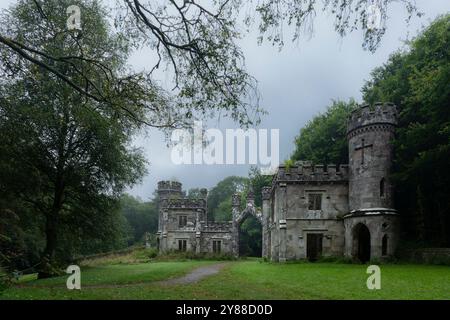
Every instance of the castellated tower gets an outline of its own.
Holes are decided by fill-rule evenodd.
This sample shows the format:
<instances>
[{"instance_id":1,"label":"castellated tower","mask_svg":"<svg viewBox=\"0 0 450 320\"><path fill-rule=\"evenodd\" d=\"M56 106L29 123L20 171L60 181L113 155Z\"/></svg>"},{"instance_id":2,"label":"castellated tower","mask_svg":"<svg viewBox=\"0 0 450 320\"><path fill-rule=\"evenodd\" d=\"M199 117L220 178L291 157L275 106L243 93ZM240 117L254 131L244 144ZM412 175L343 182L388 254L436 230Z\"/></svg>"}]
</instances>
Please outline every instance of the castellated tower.
<instances>
[{"instance_id":1,"label":"castellated tower","mask_svg":"<svg viewBox=\"0 0 450 320\"><path fill-rule=\"evenodd\" d=\"M186 193L182 189L182 184L175 181L159 181L157 187L159 216L157 238L157 244L160 252L177 251L189 251L197 254L206 253L229 253L231 250L231 223L225 222L221 223L207 222L207 189L200 189L196 197L186 197Z\"/></svg>"},{"instance_id":2,"label":"castellated tower","mask_svg":"<svg viewBox=\"0 0 450 320\"><path fill-rule=\"evenodd\" d=\"M396 106L390 103L384 104L379 103L372 106L366 105L354 111L349 118L347 134L349 153L349 214L345 216L346 242L346 255L360 258L364 262L374 258L378 259L392 255L397 241L397 213L394 208L393 197L393 187L390 180L390 173L393 156L393 148L392 143L397 123L397 113Z\"/></svg>"},{"instance_id":3,"label":"castellated tower","mask_svg":"<svg viewBox=\"0 0 450 320\"><path fill-rule=\"evenodd\" d=\"M182 184L178 182L174 181L159 181L157 190L158 198L158 208L159 206L158 221L157 244L159 250L166 250L168 245L167 243L168 219L168 213L167 209L168 203L170 199L179 198L184 196L182 189Z\"/></svg>"},{"instance_id":4,"label":"castellated tower","mask_svg":"<svg viewBox=\"0 0 450 320\"><path fill-rule=\"evenodd\" d=\"M174 181L159 181L158 183L158 187L157 191L158 195L160 201L183 196L182 185L180 182Z\"/></svg>"},{"instance_id":5,"label":"castellated tower","mask_svg":"<svg viewBox=\"0 0 450 320\"><path fill-rule=\"evenodd\" d=\"M397 122L397 118L396 107L392 104L377 104L372 108L367 105L353 112L348 123L349 170L349 205L350 211L374 208L393 208L393 192L389 177L392 162L393 150L391 143Z\"/></svg>"}]
</instances>

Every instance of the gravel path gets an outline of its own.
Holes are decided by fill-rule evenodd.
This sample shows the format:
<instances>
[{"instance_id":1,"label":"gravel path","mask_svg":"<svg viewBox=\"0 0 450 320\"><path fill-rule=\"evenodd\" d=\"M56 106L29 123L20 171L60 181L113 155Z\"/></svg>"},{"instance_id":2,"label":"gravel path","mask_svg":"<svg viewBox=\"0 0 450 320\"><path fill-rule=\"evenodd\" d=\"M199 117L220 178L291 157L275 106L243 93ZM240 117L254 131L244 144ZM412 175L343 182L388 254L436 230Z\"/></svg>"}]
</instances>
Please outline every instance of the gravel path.
<instances>
[{"instance_id":1,"label":"gravel path","mask_svg":"<svg viewBox=\"0 0 450 320\"><path fill-rule=\"evenodd\" d=\"M166 280L154 282L157 284L164 285L171 285L188 284L195 283L206 277L219 273L227 263L219 263L221 264L216 264L203 267L198 267L200 268L195 269L186 275L182 277Z\"/></svg>"},{"instance_id":2,"label":"gravel path","mask_svg":"<svg viewBox=\"0 0 450 320\"><path fill-rule=\"evenodd\" d=\"M201 280L206 277L214 275L218 273L225 267L227 263L220 263L202 267L196 268L187 274L181 277L166 280L154 281L148 281L125 284L116 284L94 285L83 285L83 282L81 282L81 289L86 288L92 289L115 288L142 286L149 286L160 285L162 286L179 285L195 283ZM61 288L61 285L55 286L28 285L24 284L20 284L15 287L22 288Z\"/></svg>"}]
</instances>

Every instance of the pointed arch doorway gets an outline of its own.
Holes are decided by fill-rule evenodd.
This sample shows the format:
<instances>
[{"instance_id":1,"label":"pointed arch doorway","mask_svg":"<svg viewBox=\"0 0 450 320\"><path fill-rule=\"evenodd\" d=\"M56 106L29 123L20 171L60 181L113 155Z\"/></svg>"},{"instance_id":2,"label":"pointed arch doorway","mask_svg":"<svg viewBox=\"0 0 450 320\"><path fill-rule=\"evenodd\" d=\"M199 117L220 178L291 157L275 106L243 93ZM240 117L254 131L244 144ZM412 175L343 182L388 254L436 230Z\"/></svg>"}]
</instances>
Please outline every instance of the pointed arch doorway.
<instances>
[{"instance_id":1,"label":"pointed arch doorway","mask_svg":"<svg viewBox=\"0 0 450 320\"><path fill-rule=\"evenodd\" d=\"M253 200L247 203L247 207L242 211L234 210L233 215L233 247L234 255L238 257L246 254L245 250L241 251L243 243L241 240L245 241L245 239L241 239L242 235L241 226L247 222L254 226L257 226L260 231L253 238L252 236L252 241L258 241L260 249L258 250L253 250L258 252L258 256L261 257L262 255L262 249L264 245L262 236L264 227L262 216L261 212L255 208ZM256 239L257 236L260 239Z\"/></svg>"},{"instance_id":2,"label":"pointed arch doorway","mask_svg":"<svg viewBox=\"0 0 450 320\"><path fill-rule=\"evenodd\" d=\"M370 232L366 225L362 223L358 223L353 230L353 256L358 259L361 263L365 263L370 261L371 255L371 237Z\"/></svg>"}]
</instances>

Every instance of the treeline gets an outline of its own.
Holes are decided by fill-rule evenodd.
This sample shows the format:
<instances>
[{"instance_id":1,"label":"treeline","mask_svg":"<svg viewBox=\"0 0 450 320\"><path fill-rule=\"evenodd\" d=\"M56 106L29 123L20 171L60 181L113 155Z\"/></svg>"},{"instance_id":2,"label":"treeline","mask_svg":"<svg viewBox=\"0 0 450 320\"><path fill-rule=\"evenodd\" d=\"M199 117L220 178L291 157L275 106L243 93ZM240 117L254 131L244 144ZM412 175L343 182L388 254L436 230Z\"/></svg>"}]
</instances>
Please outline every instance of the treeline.
<instances>
[{"instance_id":1,"label":"treeline","mask_svg":"<svg viewBox=\"0 0 450 320\"><path fill-rule=\"evenodd\" d=\"M436 20L413 40L408 43L406 49L393 54L385 64L372 72L371 77L362 87L363 99L370 104L377 102L392 102L397 105L399 113L399 123L394 144L394 165L392 177L396 186L395 203L401 214L403 233L403 238L409 246L441 246L446 247L450 246L450 124L450 15L445 15ZM348 115L356 106L355 101L351 100L347 102L339 101L333 102L326 112L317 116L302 129L295 142L295 150L290 161L301 160L311 160L317 163L332 163L339 164L348 162L348 151L346 139L346 123Z\"/></svg>"},{"instance_id":2,"label":"treeline","mask_svg":"<svg viewBox=\"0 0 450 320\"><path fill-rule=\"evenodd\" d=\"M79 226L75 224L61 230L59 234L55 268L63 267L74 259L82 256L113 251L139 244L144 244L147 237L151 245L156 246L156 233L158 229L158 200L155 192L153 199L146 201L128 194L124 194L110 207L106 217L101 224L92 226L94 233L82 233ZM8 271L21 270L28 272L39 270L42 253L45 249L46 238L45 227L45 220L34 212L32 208L14 201L16 210L8 209L0 209L0 262ZM248 178L232 176L225 178L209 191L208 200L208 219L215 221L230 221L232 217L231 199L234 192L240 192L242 196L242 210L245 205L245 199L250 189L254 190L256 206L261 206L261 191L263 186L270 185L271 177L264 176L255 168L251 168ZM240 250L242 255L257 256L261 255L261 225L254 217L250 216L241 224L241 233ZM190 189L187 196L193 198L198 197L199 189ZM12 209L11 203L3 205Z\"/></svg>"},{"instance_id":3,"label":"treeline","mask_svg":"<svg viewBox=\"0 0 450 320\"><path fill-rule=\"evenodd\" d=\"M146 231L155 235L157 229L158 217L156 206L154 202L144 202L138 198L126 194L121 197L116 206L108 214L108 220L103 220L104 224L95 227L97 234L81 236L75 225L62 231L59 237L57 256L57 260L60 264L69 262L78 257L97 253L108 252L125 248L137 244L143 244ZM44 231L45 225L41 219L35 219L36 215L30 210L23 208L18 208L16 212L4 210L0 211L0 260L2 265L11 271L16 270L36 271L40 261L40 257L45 248L46 236Z\"/></svg>"},{"instance_id":4,"label":"treeline","mask_svg":"<svg viewBox=\"0 0 450 320\"><path fill-rule=\"evenodd\" d=\"M210 189L208 193L207 206L207 219L211 221L232 221L232 207L231 203L232 195L236 193L240 193L242 198L241 203L241 209L245 209L247 194L252 190L255 196L255 204L258 208L262 206L261 192L263 187L271 185L272 177L263 175L256 167L252 167L249 172L248 177L230 176L217 183L217 185ZM123 225L121 229L124 231L122 238L125 239L128 246L139 243L144 243L146 234L148 232L151 245L156 245L155 235L158 228L158 203L157 194L155 193L153 199L145 202L138 198L128 195L122 196L120 202L120 212ZM242 223L240 229L240 252L242 256L261 256L262 244L262 227L259 221L252 216L248 216ZM187 198L196 198L200 196L200 188L192 188L187 191Z\"/></svg>"}]
</instances>

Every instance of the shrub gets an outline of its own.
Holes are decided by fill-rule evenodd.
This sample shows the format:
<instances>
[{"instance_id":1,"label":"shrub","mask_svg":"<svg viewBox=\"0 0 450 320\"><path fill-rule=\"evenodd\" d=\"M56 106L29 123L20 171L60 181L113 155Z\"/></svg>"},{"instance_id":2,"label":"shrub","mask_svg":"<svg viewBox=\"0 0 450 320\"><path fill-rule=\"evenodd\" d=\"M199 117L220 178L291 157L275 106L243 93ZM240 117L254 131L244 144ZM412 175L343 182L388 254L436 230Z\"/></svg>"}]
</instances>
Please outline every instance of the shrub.
<instances>
[{"instance_id":1,"label":"shrub","mask_svg":"<svg viewBox=\"0 0 450 320\"><path fill-rule=\"evenodd\" d=\"M237 259L231 254L227 253L196 253L192 251L181 252L176 250L172 250L157 256L157 260L164 261L173 260L177 261L194 260L217 260L222 261L229 260L233 260Z\"/></svg>"},{"instance_id":2,"label":"shrub","mask_svg":"<svg viewBox=\"0 0 450 320\"><path fill-rule=\"evenodd\" d=\"M348 257L342 256L323 256L319 258L317 262L326 263L348 264L351 264L355 262L355 261L351 260L353 259Z\"/></svg>"},{"instance_id":3,"label":"shrub","mask_svg":"<svg viewBox=\"0 0 450 320\"><path fill-rule=\"evenodd\" d=\"M133 252L133 256L136 261L148 261L148 260L156 258L158 254L158 250L155 248L141 248L143 249L138 249Z\"/></svg>"},{"instance_id":4,"label":"shrub","mask_svg":"<svg viewBox=\"0 0 450 320\"><path fill-rule=\"evenodd\" d=\"M373 265L378 265L382 264L382 260L381 260L377 258L373 258L370 260L370 264Z\"/></svg>"},{"instance_id":5,"label":"shrub","mask_svg":"<svg viewBox=\"0 0 450 320\"><path fill-rule=\"evenodd\" d=\"M317 261L317 262L326 263L335 263L339 258L335 256L321 256Z\"/></svg>"},{"instance_id":6,"label":"shrub","mask_svg":"<svg viewBox=\"0 0 450 320\"><path fill-rule=\"evenodd\" d=\"M11 279L9 274L1 267L0 268L0 293L4 291L6 289L11 285Z\"/></svg>"}]
</instances>

